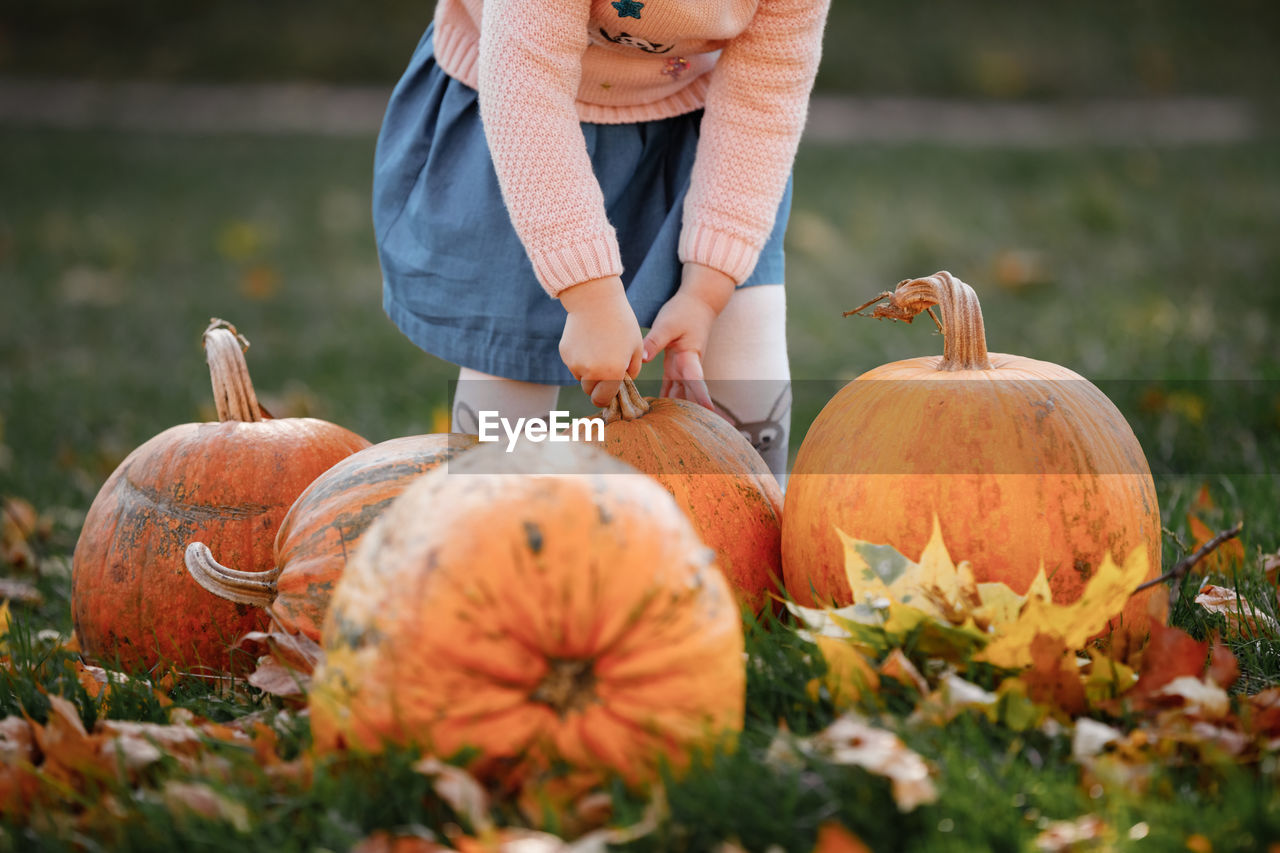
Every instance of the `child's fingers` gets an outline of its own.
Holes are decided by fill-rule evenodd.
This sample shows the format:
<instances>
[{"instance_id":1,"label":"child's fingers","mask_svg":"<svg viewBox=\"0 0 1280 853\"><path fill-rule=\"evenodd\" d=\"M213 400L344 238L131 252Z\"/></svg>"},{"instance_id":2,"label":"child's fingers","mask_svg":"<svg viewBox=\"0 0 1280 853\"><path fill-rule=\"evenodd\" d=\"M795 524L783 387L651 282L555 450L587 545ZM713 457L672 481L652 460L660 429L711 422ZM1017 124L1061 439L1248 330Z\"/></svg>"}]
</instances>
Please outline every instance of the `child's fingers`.
<instances>
[{"instance_id":1,"label":"child's fingers","mask_svg":"<svg viewBox=\"0 0 1280 853\"><path fill-rule=\"evenodd\" d=\"M612 400L616 397L621 386L621 380L604 380L596 383L590 392L588 392L591 398L593 405L603 408L608 406Z\"/></svg>"},{"instance_id":2,"label":"child's fingers","mask_svg":"<svg viewBox=\"0 0 1280 853\"><path fill-rule=\"evenodd\" d=\"M643 350L643 361L646 363L650 361L670 344L673 336L666 326L659 321L655 321L655 325L644 339L642 344Z\"/></svg>"},{"instance_id":3,"label":"child's fingers","mask_svg":"<svg viewBox=\"0 0 1280 853\"><path fill-rule=\"evenodd\" d=\"M633 354L627 369L627 375L634 379L639 375L642 366L645 360L643 347L636 350Z\"/></svg>"}]
</instances>

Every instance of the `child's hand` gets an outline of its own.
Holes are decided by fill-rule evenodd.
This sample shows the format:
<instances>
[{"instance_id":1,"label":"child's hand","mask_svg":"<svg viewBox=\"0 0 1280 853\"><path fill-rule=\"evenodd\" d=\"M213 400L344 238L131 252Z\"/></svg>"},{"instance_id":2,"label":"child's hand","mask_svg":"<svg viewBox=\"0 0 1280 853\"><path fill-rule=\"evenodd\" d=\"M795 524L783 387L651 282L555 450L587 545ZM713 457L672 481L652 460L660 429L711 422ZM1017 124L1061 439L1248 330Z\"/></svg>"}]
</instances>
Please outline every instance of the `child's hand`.
<instances>
[{"instance_id":1,"label":"child's hand","mask_svg":"<svg viewBox=\"0 0 1280 853\"><path fill-rule=\"evenodd\" d=\"M667 351L663 363L664 373L660 396L690 400L714 411L714 406L705 382L701 361L713 323L731 296L735 286L731 278L717 270L697 264L685 263L681 286L677 292L660 310L644 343L644 362L651 361L660 351Z\"/></svg>"},{"instance_id":2,"label":"child's hand","mask_svg":"<svg viewBox=\"0 0 1280 853\"><path fill-rule=\"evenodd\" d=\"M568 314L559 347L560 354L571 373L581 381L582 388L596 406L606 407L618 393L624 373L634 378L639 373L642 362L642 339L639 325L629 304L620 277L612 276L578 284L561 292L559 297Z\"/></svg>"}]
</instances>

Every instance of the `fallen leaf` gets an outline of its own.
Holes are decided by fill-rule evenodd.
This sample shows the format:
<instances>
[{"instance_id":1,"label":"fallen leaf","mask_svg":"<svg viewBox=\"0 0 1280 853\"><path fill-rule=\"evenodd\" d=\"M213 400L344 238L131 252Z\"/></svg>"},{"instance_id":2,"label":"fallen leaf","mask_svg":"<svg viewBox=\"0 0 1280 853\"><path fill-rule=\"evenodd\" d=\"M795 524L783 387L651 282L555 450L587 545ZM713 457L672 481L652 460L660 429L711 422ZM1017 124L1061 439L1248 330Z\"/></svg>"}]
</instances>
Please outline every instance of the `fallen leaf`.
<instances>
[{"instance_id":1,"label":"fallen leaf","mask_svg":"<svg viewBox=\"0 0 1280 853\"><path fill-rule=\"evenodd\" d=\"M1092 848L1093 844L1085 844L1104 838L1108 830L1107 824L1100 818L1090 813L1072 821L1056 821L1049 824L1036 838L1033 843L1036 850L1048 853L1061 853Z\"/></svg>"},{"instance_id":2,"label":"fallen leaf","mask_svg":"<svg viewBox=\"0 0 1280 853\"><path fill-rule=\"evenodd\" d=\"M377 830L350 848L350 853L438 853L438 851L447 851L451 849L438 843L427 833L420 835L398 832L394 834L385 830Z\"/></svg>"},{"instance_id":3,"label":"fallen leaf","mask_svg":"<svg viewBox=\"0 0 1280 853\"><path fill-rule=\"evenodd\" d=\"M256 631L246 633L236 644L236 648L245 648L255 643L265 644L267 653L284 665L305 674L311 674L324 657L323 650L316 641L301 633L278 630L266 632Z\"/></svg>"},{"instance_id":4,"label":"fallen leaf","mask_svg":"<svg viewBox=\"0 0 1280 853\"><path fill-rule=\"evenodd\" d=\"M1263 611L1247 599L1240 596L1236 590L1207 583L1196 596L1195 603L1214 613L1223 614L1229 626L1240 633L1246 633L1255 637L1268 635L1274 637L1280 633L1280 624L1271 616Z\"/></svg>"},{"instance_id":5,"label":"fallen leaf","mask_svg":"<svg viewBox=\"0 0 1280 853\"><path fill-rule=\"evenodd\" d=\"M827 664L827 672L808 686L811 698L817 699L819 686L825 686L836 710L841 711L852 707L867 693L878 689L880 685L879 678L873 665L864 655L848 642L828 637L820 636L815 638L815 642Z\"/></svg>"},{"instance_id":6,"label":"fallen leaf","mask_svg":"<svg viewBox=\"0 0 1280 853\"><path fill-rule=\"evenodd\" d=\"M74 704L59 695L49 695L50 709L45 725L32 724L33 730L38 747L44 758L41 768L44 775L67 784L74 784L82 778L105 779L115 776L116 765L114 756L104 756L100 747L102 738L89 735Z\"/></svg>"},{"instance_id":7,"label":"fallen leaf","mask_svg":"<svg viewBox=\"0 0 1280 853\"><path fill-rule=\"evenodd\" d=\"M894 648L880 665L880 674L885 677L891 678L913 688L922 696L926 695L930 692L928 682L901 649Z\"/></svg>"},{"instance_id":8,"label":"fallen leaf","mask_svg":"<svg viewBox=\"0 0 1280 853\"><path fill-rule=\"evenodd\" d=\"M1243 542L1237 537L1222 542L1215 550L1208 554L1195 566L1194 571L1203 574L1230 574L1233 570L1243 566L1246 557ZM1187 520L1194 541L1191 548L1192 554L1218 535L1206 524L1194 515L1188 513Z\"/></svg>"},{"instance_id":9,"label":"fallen leaf","mask_svg":"<svg viewBox=\"0 0 1280 853\"><path fill-rule=\"evenodd\" d=\"M1210 661L1206 676L1211 682L1223 688L1228 688L1238 680L1240 673L1239 665L1235 655L1228 647L1215 637L1210 653Z\"/></svg>"},{"instance_id":10,"label":"fallen leaf","mask_svg":"<svg viewBox=\"0 0 1280 853\"><path fill-rule=\"evenodd\" d=\"M249 684L268 694L285 698L305 697L310 681L309 676L289 667L283 665L269 654L258 659L256 668L246 679Z\"/></svg>"},{"instance_id":11,"label":"fallen leaf","mask_svg":"<svg viewBox=\"0 0 1280 853\"><path fill-rule=\"evenodd\" d=\"M811 853L872 853L869 847L859 838L842 825L833 821L828 821L820 825L815 845Z\"/></svg>"},{"instance_id":12,"label":"fallen leaf","mask_svg":"<svg viewBox=\"0 0 1280 853\"><path fill-rule=\"evenodd\" d=\"M1183 700L1183 713L1192 714L1210 719L1219 719L1227 715L1230 709L1230 702L1227 693L1219 686L1191 676L1181 676L1165 684L1156 694L1161 697L1175 698Z\"/></svg>"},{"instance_id":13,"label":"fallen leaf","mask_svg":"<svg viewBox=\"0 0 1280 853\"><path fill-rule=\"evenodd\" d=\"M1083 712L1087 706L1086 696L1075 654L1060 636L1049 634L1037 634L1032 641L1030 651L1033 663L1020 677L1027 687L1027 694L1033 701L1073 717Z\"/></svg>"},{"instance_id":14,"label":"fallen leaf","mask_svg":"<svg viewBox=\"0 0 1280 853\"><path fill-rule=\"evenodd\" d=\"M852 715L846 714L818 733L797 742L801 749L818 753L834 764L858 766L890 780L893 797L900 811L910 812L920 805L935 802L938 797L929 769L923 758L908 747L892 732L874 727Z\"/></svg>"},{"instance_id":15,"label":"fallen leaf","mask_svg":"<svg viewBox=\"0 0 1280 853\"><path fill-rule=\"evenodd\" d=\"M1072 758L1077 761L1095 756L1101 753L1107 745L1120 741L1125 736L1118 729L1087 717L1076 719L1072 739Z\"/></svg>"},{"instance_id":16,"label":"fallen leaf","mask_svg":"<svg viewBox=\"0 0 1280 853\"><path fill-rule=\"evenodd\" d=\"M31 583L11 578L0 578L0 599L5 599L23 604L37 606L43 603L43 594Z\"/></svg>"},{"instance_id":17,"label":"fallen leaf","mask_svg":"<svg viewBox=\"0 0 1280 853\"><path fill-rule=\"evenodd\" d=\"M1038 634L1055 636L1071 649L1079 649L1092 637L1104 631L1111 619L1119 614L1133 591L1146 578L1148 563L1144 548L1133 549L1122 565L1117 565L1108 554L1077 600L1069 604L1059 604L1037 597L1029 597L1016 622L992 626L996 636L988 646L977 655L977 659L1009 669L1019 669L1033 664L1031 646Z\"/></svg>"},{"instance_id":18,"label":"fallen leaf","mask_svg":"<svg viewBox=\"0 0 1280 853\"><path fill-rule=\"evenodd\" d=\"M171 812L179 813L185 810L208 819L226 821L240 833L248 833L251 829L248 809L244 804L219 793L205 783L168 780L161 789L162 800Z\"/></svg>"},{"instance_id":19,"label":"fallen leaf","mask_svg":"<svg viewBox=\"0 0 1280 853\"><path fill-rule=\"evenodd\" d=\"M1136 684L1138 677L1132 668L1116 660L1097 649L1088 649L1092 664L1084 682L1084 688L1088 702L1092 706L1097 706L1115 699L1127 691Z\"/></svg>"},{"instance_id":20,"label":"fallen leaf","mask_svg":"<svg viewBox=\"0 0 1280 853\"><path fill-rule=\"evenodd\" d=\"M1178 678L1186 676L1198 679L1204 670L1209 648L1207 642L1197 641L1184 631L1154 622L1150 625L1150 638L1144 650L1137 683L1131 694L1137 698L1156 693L1166 685Z\"/></svg>"},{"instance_id":21,"label":"fallen leaf","mask_svg":"<svg viewBox=\"0 0 1280 853\"><path fill-rule=\"evenodd\" d=\"M495 828L490 812L491 805L488 794L480 783L462 768L445 763L434 757L425 757L412 766L415 771L432 779L434 791L457 815L467 821L476 833L487 833Z\"/></svg>"},{"instance_id":22,"label":"fallen leaf","mask_svg":"<svg viewBox=\"0 0 1280 853\"><path fill-rule=\"evenodd\" d=\"M38 760L38 754L35 736L30 723L21 717L10 716L0 719L0 763L13 764L22 761L34 763Z\"/></svg>"}]
</instances>

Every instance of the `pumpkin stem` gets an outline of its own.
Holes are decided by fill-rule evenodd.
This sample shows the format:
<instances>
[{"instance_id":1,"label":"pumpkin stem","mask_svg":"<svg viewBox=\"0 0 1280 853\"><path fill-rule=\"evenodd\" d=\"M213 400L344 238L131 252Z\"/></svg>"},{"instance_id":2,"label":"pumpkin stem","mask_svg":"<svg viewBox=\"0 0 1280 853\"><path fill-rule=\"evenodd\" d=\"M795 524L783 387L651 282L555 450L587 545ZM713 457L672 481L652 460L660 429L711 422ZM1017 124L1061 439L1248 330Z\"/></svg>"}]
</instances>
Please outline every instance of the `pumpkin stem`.
<instances>
[{"instance_id":1,"label":"pumpkin stem","mask_svg":"<svg viewBox=\"0 0 1280 853\"><path fill-rule=\"evenodd\" d=\"M606 425L620 419L627 421L638 419L649 411L650 405L640 393L629 376L624 376L622 384L616 396L602 412Z\"/></svg>"},{"instance_id":2,"label":"pumpkin stem","mask_svg":"<svg viewBox=\"0 0 1280 853\"><path fill-rule=\"evenodd\" d=\"M871 317L897 319L909 322L919 314L937 305L942 316L939 324L944 337L944 351L939 370L973 370L992 369L987 350L983 320L978 299L972 288L946 271L940 271L929 277L905 280L899 283L893 292L885 294L860 307L859 311L884 298L888 301L876 306Z\"/></svg>"},{"instance_id":3,"label":"pumpkin stem","mask_svg":"<svg viewBox=\"0 0 1280 853\"><path fill-rule=\"evenodd\" d=\"M217 596L238 603L255 605L268 608L276 597L276 581L281 571L280 567L261 572L247 572L230 569L218 563L207 546L200 542L193 542L188 545L184 555L184 561L189 574L205 589Z\"/></svg>"},{"instance_id":4,"label":"pumpkin stem","mask_svg":"<svg viewBox=\"0 0 1280 853\"><path fill-rule=\"evenodd\" d=\"M202 336L210 372L216 409L219 421L261 422L264 418L264 411L259 404L250 378L244 354L249 345L248 340L238 333L234 326L214 317Z\"/></svg>"},{"instance_id":5,"label":"pumpkin stem","mask_svg":"<svg viewBox=\"0 0 1280 853\"><path fill-rule=\"evenodd\" d=\"M582 710L597 700L595 689L596 680L591 659L561 659L553 658L549 661L549 672L530 696L532 701L548 705L562 718L571 712Z\"/></svg>"}]
</instances>

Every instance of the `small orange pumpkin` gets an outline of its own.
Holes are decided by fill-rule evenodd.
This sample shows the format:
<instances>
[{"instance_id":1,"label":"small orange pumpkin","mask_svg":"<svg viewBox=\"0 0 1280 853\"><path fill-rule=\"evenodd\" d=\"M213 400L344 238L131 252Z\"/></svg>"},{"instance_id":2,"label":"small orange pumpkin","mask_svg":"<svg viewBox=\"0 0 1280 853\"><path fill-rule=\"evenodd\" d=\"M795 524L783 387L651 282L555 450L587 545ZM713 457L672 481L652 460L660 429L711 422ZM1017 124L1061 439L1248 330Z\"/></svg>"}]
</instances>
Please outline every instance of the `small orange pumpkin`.
<instances>
[{"instance_id":1,"label":"small orange pumpkin","mask_svg":"<svg viewBox=\"0 0 1280 853\"><path fill-rule=\"evenodd\" d=\"M319 641L323 619L336 584L369 526L416 477L443 464L478 442L475 436L459 434L431 434L396 438L367 447L338 462L313 481L294 502L282 522L275 540L275 566L266 572L247 572L228 568L218 563L207 545L193 541L186 550L185 563L192 577L209 591L226 600L263 607L269 611L282 629Z\"/></svg>"},{"instance_id":2,"label":"small orange pumpkin","mask_svg":"<svg viewBox=\"0 0 1280 853\"><path fill-rule=\"evenodd\" d=\"M781 585L781 524L783 497L780 487L761 457L739 431L720 416L699 405L680 399L642 397L628 377L605 415L604 450L657 480L686 512L700 536L716 552L716 563L729 581L740 604L756 614L766 608Z\"/></svg>"},{"instance_id":3,"label":"small orange pumpkin","mask_svg":"<svg viewBox=\"0 0 1280 853\"><path fill-rule=\"evenodd\" d=\"M338 461L370 443L336 424L312 418L271 419L259 407L235 328L217 321L203 334L219 422L177 425L155 436L129 454L108 479L92 502L74 552L71 597L75 630L83 651L102 662L132 670L150 668L162 661L186 668L201 666L224 670L230 665L229 647L244 633L266 627L266 615L256 607L211 599L185 571L183 556L187 543L196 538L212 544L237 564L259 571L272 567L271 544L286 510L313 479Z\"/></svg>"},{"instance_id":4,"label":"small orange pumpkin","mask_svg":"<svg viewBox=\"0 0 1280 853\"><path fill-rule=\"evenodd\" d=\"M742 728L745 682L741 620L728 585L682 511L658 484L590 445L525 443L509 453L500 445L484 445L416 480L372 526L336 589L323 629L324 661L314 674L308 699L316 749L378 750L385 744L415 744L444 759L475 749L469 769L484 781L512 787L559 766L577 774L617 774L634 784L653 778L663 756L677 766L687 763L690 749Z\"/></svg>"},{"instance_id":5,"label":"small orange pumpkin","mask_svg":"<svg viewBox=\"0 0 1280 853\"><path fill-rule=\"evenodd\" d=\"M1154 578L1161 570L1161 524L1153 480L1141 447L1124 417L1099 389L1074 372L1051 363L987 352L981 312L974 290L945 271L901 283L873 316L908 320L937 304L944 333L944 356L909 359L874 368L848 384L828 402L803 439L787 488L783 529L783 561L786 590L798 603L850 603L837 528L863 541L888 544L913 560L924 550L936 515L950 554L970 561L977 581L1000 581L1023 593L1043 565L1055 602L1074 601L1108 552L1121 561L1135 549L1144 549ZM1158 592L1132 597L1123 612L1126 627L1144 632L1150 616L1164 620L1164 599Z\"/></svg>"}]
</instances>

